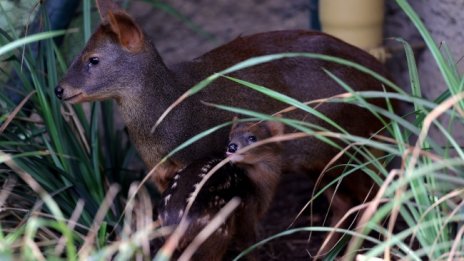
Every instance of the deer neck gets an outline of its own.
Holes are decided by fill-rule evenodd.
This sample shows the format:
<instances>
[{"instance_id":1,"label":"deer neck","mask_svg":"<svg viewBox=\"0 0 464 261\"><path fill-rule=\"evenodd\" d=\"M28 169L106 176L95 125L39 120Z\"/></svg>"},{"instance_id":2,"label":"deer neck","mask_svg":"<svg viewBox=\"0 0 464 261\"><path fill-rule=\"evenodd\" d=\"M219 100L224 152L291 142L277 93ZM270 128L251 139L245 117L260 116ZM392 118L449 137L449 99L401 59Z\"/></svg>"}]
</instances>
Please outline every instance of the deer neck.
<instances>
[{"instance_id":1,"label":"deer neck","mask_svg":"<svg viewBox=\"0 0 464 261\"><path fill-rule=\"evenodd\" d=\"M128 93L118 99L117 102L122 115L129 132L130 137L139 152L147 167L151 168L158 163L161 158L168 152L166 137L163 138L165 131L163 130L152 133L152 129L159 117L181 94L181 89L177 85L172 73L165 65L158 53L154 50L152 61L148 61L140 67L140 77L135 80ZM167 125L163 123L161 127Z\"/></svg>"}]
</instances>

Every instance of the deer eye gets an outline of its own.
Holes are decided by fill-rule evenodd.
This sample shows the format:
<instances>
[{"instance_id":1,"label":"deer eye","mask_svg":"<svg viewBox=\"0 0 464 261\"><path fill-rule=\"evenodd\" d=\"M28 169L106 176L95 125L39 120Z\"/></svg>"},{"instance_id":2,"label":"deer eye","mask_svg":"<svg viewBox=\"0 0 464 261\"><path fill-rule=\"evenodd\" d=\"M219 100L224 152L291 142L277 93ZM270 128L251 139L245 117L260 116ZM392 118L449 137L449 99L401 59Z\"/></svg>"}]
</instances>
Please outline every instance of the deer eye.
<instances>
[{"instance_id":1,"label":"deer eye","mask_svg":"<svg viewBox=\"0 0 464 261\"><path fill-rule=\"evenodd\" d=\"M252 135L250 136L248 136L247 139L249 142L253 143L257 141L257 140L256 136Z\"/></svg>"},{"instance_id":2,"label":"deer eye","mask_svg":"<svg viewBox=\"0 0 464 261\"><path fill-rule=\"evenodd\" d=\"M90 57L88 61L89 63L89 65L93 66L98 65L99 61L99 58L97 57Z\"/></svg>"}]
</instances>

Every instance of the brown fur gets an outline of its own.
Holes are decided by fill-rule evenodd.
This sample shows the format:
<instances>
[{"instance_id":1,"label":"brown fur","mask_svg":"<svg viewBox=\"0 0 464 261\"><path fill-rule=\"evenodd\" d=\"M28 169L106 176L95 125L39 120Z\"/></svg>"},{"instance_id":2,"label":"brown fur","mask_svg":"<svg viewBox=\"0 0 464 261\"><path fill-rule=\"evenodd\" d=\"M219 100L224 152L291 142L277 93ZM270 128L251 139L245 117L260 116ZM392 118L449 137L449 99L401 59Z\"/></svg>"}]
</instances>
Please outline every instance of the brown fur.
<instances>
[{"instance_id":1,"label":"brown fur","mask_svg":"<svg viewBox=\"0 0 464 261\"><path fill-rule=\"evenodd\" d=\"M287 105L223 78L217 80L201 92L189 98L171 112L154 133L150 132L160 115L181 95L201 80L215 73L251 57L284 52L306 52L330 55L356 62L386 77L386 70L377 60L365 52L340 40L323 33L299 30L270 32L240 37L193 60L169 67L165 65L153 44L143 33L130 16L123 11L115 9L109 0L99 0L102 17L102 23L97 29L80 55L74 61L56 89L57 96L70 103L111 99L115 99L129 130L130 137L148 168L152 168L168 153L190 137L230 119L232 115L228 112L204 106L201 101L240 107L265 113L275 113ZM327 75L323 69L328 70L346 83L355 91L382 90L382 84L370 76L349 67L321 60L302 58L286 58L234 72L231 76L261 85L306 102L347 92ZM284 143L283 152L284 171L307 172L315 180L324 168L339 151L316 138L312 137ZM350 133L358 136L367 137L381 128L381 122L367 111L357 106L343 103L326 103L316 109ZM185 166L193 161L222 151L225 145L223 138L228 130L220 130L204 138L173 156L173 161L166 163L162 171L155 174L158 187L163 190L173 175L172 166ZM336 193L337 197L363 197L370 186L362 187L366 182L350 184L351 180L369 180L365 175L358 174L356 178L347 179L343 193ZM314 115L298 110L283 116L310 122L332 131L339 131ZM100 63L94 66L89 63L89 57L99 57ZM338 176L338 171L329 172L326 181ZM385 102L374 100L375 105L385 107ZM333 206L345 209L356 203L347 203L347 206ZM109 12L114 15L108 20Z\"/></svg>"},{"instance_id":2,"label":"brown fur","mask_svg":"<svg viewBox=\"0 0 464 261\"><path fill-rule=\"evenodd\" d=\"M117 101L131 136L147 166L151 168L166 154L187 139L200 132L230 119L230 113L206 107L199 101L205 101L237 106L269 113L275 112L286 107L281 103L224 79L217 80L201 93L193 96L172 112L152 135L150 131L161 113L183 93L194 84L212 74L253 56L284 52L310 52L333 55L357 62L382 74L386 74L381 64L364 51L322 33L303 31L284 31L264 33L239 38L208 53L190 62L183 63L169 68L165 65L151 42L144 37L143 50L133 53L121 48L118 36L107 23L103 23L92 36L83 52L71 65L68 72L61 81L59 86L63 89L62 99L71 103L75 103L113 98ZM262 85L303 101L326 98L346 91L330 79L322 69L327 69L339 77L357 91L383 89L375 79L353 69L338 64L303 58L290 58L264 64L237 72L233 76ZM285 155L288 168L296 170L312 170L319 171L335 154L336 150L316 139L308 139L303 141L290 142L285 145ZM370 113L355 106L337 103L321 105L318 110L353 134L366 136L377 130L381 125ZM174 157L184 165L197 158L222 150L225 130L213 134L184 150ZM320 119L300 111L284 115L299 119L303 119L327 127ZM100 64L88 69L87 59L93 56L100 56ZM129 17L121 11L114 11L120 15L114 17L124 17L124 25ZM124 27L124 30L141 30L137 27Z\"/></svg>"},{"instance_id":3,"label":"brown fur","mask_svg":"<svg viewBox=\"0 0 464 261\"><path fill-rule=\"evenodd\" d=\"M178 246L179 253L183 251L192 241L195 237L229 200L234 197L240 197L241 204L220 228L212 234L194 255L193 260L222 260L224 255L232 246L241 251L256 241L256 225L258 221L268 208L278 182L281 171L281 163L280 144L272 143L256 147L241 154L233 154L229 157L241 156L239 160L233 160L234 165L229 164L223 167L206 182L194 202L188 214L187 219L190 223ZM176 174L163 194L160 205L158 209L159 219L164 226L171 226L179 224L192 192L205 174L221 160L208 158L194 162ZM233 126L230 135L230 142L239 144L239 149L247 146L246 138L250 135L255 135L259 141L283 133L283 125L275 122L266 122L264 123L240 123ZM254 256L249 254L248 259L253 260Z\"/></svg>"},{"instance_id":4,"label":"brown fur","mask_svg":"<svg viewBox=\"0 0 464 261\"><path fill-rule=\"evenodd\" d=\"M259 146L239 155L241 159L232 159L232 162L247 172L247 175L251 180L257 190L258 214L259 219L268 208L271 201L280 178L282 163L280 152L282 148L280 143L271 143ZM229 138L229 144L237 144L239 149L246 147L249 143L246 138L252 135L256 136L259 141L274 136L282 135L284 126L283 124L276 122L266 122L261 124L251 123L238 123L233 126Z\"/></svg>"}]
</instances>

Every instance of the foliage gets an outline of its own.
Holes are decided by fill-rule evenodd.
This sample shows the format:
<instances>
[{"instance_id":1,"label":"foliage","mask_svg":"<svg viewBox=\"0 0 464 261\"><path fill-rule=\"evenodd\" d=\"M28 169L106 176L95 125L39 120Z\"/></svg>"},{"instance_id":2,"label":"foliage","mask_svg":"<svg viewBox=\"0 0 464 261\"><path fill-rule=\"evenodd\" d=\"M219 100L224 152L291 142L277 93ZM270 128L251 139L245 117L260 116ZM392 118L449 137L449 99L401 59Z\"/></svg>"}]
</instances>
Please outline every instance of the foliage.
<instances>
[{"instance_id":1,"label":"foliage","mask_svg":"<svg viewBox=\"0 0 464 261\"><path fill-rule=\"evenodd\" d=\"M44 32L21 38L11 31L0 30L0 57L2 64L8 64L20 78L22 88L14 90L24 98L24 102L16 105L3 90L0 94L0 165L0 173L4 186L0 199L1 206L10 197L24 202L26 214L3 216L0 233L0 257L27 259L77 259L77 254L94 259L116 258L121 260L140 255L149 255L149 240L166 232L156 228L148 212L143 212L141 221L133 215L135 207L151 210L147 194L139 192L136 200L122 201L117 194L118 187L107 185L124 180L135 152L132 146L124 141L122 131L114 132L114 123L111 103L93 104L88 113L80 106L73 107L63 104L55 98L54 89L60 76L67 69L62 56L52 38L65 32L49 32L45 23ZM299 101L255 84L227 76L230 72L273 60L299 56L311 59L321 59L351 66L377 77L397 92L356 92L328 71L326 72L350 94L345 97L328 99L323 102L346 102L363 106L385 120L385 130L393 139L386 139L379 135L369 138L353 136L339 127L337 135L347 146L355 144L351 162L345 166L345 176L356 170L362 170L381 186L380 192L362 214L359 226L351 231L343 231L352 236L347 248L347 260L358 253L363 241L370 241L372 245L363 255L370 257L382 256L386 259L442 260L462 258L463 213L462 209L464 153L456 134L463 122L463 97L464 79L457 69L456 62L445 45L440 49L406 0L396 0L420 32L440 71L447 88L435 101L429 101L422 96L419 75L412 50L407 42L397 39L404 46L410 78L409 94L393 83L360 66L336 57L303 53L277 54L250 59L209 77L193 87L186 95L194 95L216 79L223 77L314 115L337 127L337 124L319 113L305 101ZM242 109L210 104L219 108L255 118L280 121L305 133L331 143L326 130L308 123L284 118L278 118ZM385 110L368 103L372 98L385 98L390 105L397 100L412 105L413 111L406 116L400 115L391 108ZM327 227L308 227L284 231L260 242L246 251L242 255L276 238L300 231L329 231ZM90 32L90 1L86 0L84 6L84 39L88 39ZM13 177L18 177L36 193L17 193L23 186L10 187ZM224 124L193 137L170 155L204 136L230 123ZM371 147L385 152L385 156L379 158L370 152ZM24 44L40 40L37 51ZM400 219L406 225L399 231L394 229ZM361 163L355 155L361 155L368 160ZM340 254L336 248L328 259ZM134 185L129 193L131 199L136 190ZM2 69L2 74L10 75L9 69ZM373 237L371 231L379 234L380 238ZM32 207L36 196L39 202ZM400 164L391 163L396 159ZM315 196L321 195L323 188ZM126 214L122 220L123 209Z\"/></svg>"},{"instance_id":2,"label":"foliage","mask_svg":"<svg viewBox=\"0 0 464 261\"><path fill-rule=\"evenodd\" d=\"M93 223L104 199L109 184L116 182L124 184L128 177L136 175L129 170L129 164L134 157L134 149L127 141L122 130L115 132L111 103L92 105L87 116L82 106L71 107L60 102L54 94L54 89L66 68L62 55L53 40L55 36L64 35L65 31L50 31L45 11L40 5L38 14L44 22L43 32L19 38L11 27L10 33L0 29L0 56L2 63L2 73L8 75L12 73L16 74L21 84L17 86L4 84L0 97L0 108L2 125L0 143L2 171L1 175L6 179L17 173L41 198L43 206L27 211L25 216L29 220L22 231L33 238L44 226L66 236L67 256L75 256L75 247L83 242L83 237ZM115 200L112 205L112 211L106 213L102 222L112 228L117 229L117 220L121 216L122 202ZM80 202L84 202L84 206L80 211L75 221L80 224L71 230L65 221L71 218ZM18 105L11 100L11 92L24 97L23 102ZM44 219L36 216L53 215L57 220ZM111 230L102 236L103 242L109 239ZM4 243L14 243L6 239L17 233L7 234ZM84 38L88 38L91 30L85 30ZM2 16L9 17L11 13L2 12ZM41 41L33 47L26 44ZM87 5L86 13L90 13L90 6ZM3 245L2 249L10 250L7 245ZM86 28L90 24L87 15ZM27 197L34 197L32 192Z\"/></svg>"}]
</instances>

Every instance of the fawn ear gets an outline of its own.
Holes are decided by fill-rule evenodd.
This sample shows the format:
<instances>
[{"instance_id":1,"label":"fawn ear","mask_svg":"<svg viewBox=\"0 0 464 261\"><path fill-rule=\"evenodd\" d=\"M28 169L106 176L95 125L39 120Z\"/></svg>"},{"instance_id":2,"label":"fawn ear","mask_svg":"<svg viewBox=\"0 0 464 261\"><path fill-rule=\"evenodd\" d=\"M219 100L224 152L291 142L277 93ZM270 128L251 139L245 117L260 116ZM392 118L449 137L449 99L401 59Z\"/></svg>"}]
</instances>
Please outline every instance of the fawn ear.
<instances>
[{"instance_id":1,"label":"fawn ear","mask_svg":"<svg viewBox=\"0 0 464 261\"><path fill-rule=\"evenodd\" d=\"M283 135L284 133L284 127L285 127L283 123L275 121L266 121L265 123L267 127L270 131L273 137L274 136ZM275 115L275 117L279 118L283 117L279 114Z\"/></svg>"},{"instance_id":2,"label":"fawn ear","mask_svg":"<svg viewBox=\"0 0 464 261\"><path fill-rule=\"evenodd\" d=\"M114 12L120 10L120 9L115 3L110 0L96 0L96 3L99 14L102 22L106 22L108 19L108 15L110 11Z\"/></svg>"},{"instance_id":3,"label":"fawn ear","mask_svg":"<svg viewBox=\"0 0 464 261\"><path fill-rule=\"evenodd\" d=\"M239 123L239 119L238 116L234 116L232 120L232 125L231 129L234 129L237 125Z\"/></svg>"},{"instance_id":4,"label":"fawn ear","mask_svg":"<svg viewBox=\"0 0 464 261\"><path fill-rule=\"evenodd\" d=\"M118 11L114 12L109 10L108 14L109 22L112 30L117 36L120 44L125 48L131 52L136 52L140 51L143 47L144 43L144 34L138 26L129 15L122 11Z\"/></svg>"}]
</instances>

